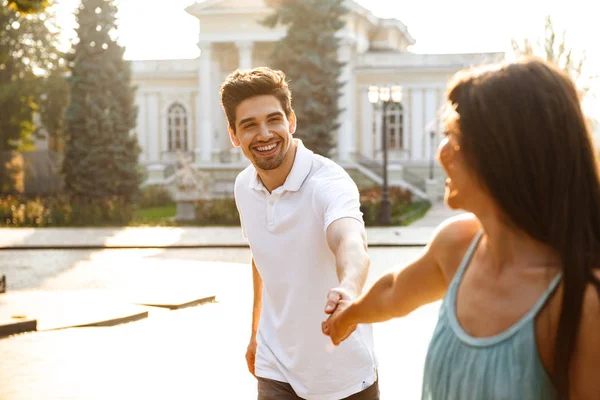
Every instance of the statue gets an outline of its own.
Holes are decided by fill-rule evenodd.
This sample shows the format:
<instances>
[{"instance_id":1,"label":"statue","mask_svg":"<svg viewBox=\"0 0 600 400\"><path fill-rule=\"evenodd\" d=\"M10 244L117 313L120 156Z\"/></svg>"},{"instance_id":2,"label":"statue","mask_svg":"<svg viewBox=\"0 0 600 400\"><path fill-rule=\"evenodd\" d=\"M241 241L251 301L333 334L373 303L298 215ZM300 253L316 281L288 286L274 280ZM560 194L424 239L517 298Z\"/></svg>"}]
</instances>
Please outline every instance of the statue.
<instances>
[{"instance_id":1,"label":"statue","mask_svg":"<svg viewBox=\"0 0 600 400\"><path fill-rule=\"evenodd\" d=\"M177 206L177 213L175 219L177 221L192 221L196 219L195 207L195 203L199 200L210 198L213 181L211 175L206 172L200 171L193 166L191 160L187 159L177 150L177 154L181 167L175 172L175 198Z\"/></svg>"}]
</instances>

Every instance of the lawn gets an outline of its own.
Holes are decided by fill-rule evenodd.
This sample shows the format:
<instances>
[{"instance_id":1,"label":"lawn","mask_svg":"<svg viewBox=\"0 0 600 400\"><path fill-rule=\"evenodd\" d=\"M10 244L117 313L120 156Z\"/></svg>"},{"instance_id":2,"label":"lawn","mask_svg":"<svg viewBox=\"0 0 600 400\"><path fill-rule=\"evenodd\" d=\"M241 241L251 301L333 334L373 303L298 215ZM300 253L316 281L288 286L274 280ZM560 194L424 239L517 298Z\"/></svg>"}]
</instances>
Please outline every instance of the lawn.
<instances>
[{"instance_id":1,"label":"lawn","mask_svg":"<svg viewBox=\"0 0 600 400\"><path fill-rule=\"evenodd\" d=\"M168 224L171 218L176 217L176 204L171 205L140 209L136 210L131 225L161 225Z\"/></svg>"}]
</instances>

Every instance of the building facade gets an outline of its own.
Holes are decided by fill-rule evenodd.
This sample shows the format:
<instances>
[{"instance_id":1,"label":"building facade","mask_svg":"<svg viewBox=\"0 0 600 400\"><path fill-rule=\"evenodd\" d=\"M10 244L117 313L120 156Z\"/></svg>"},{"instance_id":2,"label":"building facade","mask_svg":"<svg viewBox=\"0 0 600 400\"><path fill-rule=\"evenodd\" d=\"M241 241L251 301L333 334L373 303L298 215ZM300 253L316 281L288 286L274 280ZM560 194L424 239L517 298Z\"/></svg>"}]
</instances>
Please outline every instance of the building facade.
<instances>
[{"instance_id":1,"label":"building facade","mask_svg":"<svg viewBox=\"0 0 600 400\"><path fill-rule=\"evenodd\" d=\"M380 179L377 172L382 158L382 108L370 104L368 97L369 87L376 85L395 85L401 88L402 104L387 111L388 152L393 183L411 185L424 190L425 182L439 138L440 125L438 111L444 103L445 89L449 78L460 69L473 65L501 61L505 55L498 53L470 54L414 54L407 49L416 42L403 23L396 19L382 19L352 0L346 0L350 12L346 16L346 27L339 33L341 40L338 56L345 64L341 78L345 84L339 102L344 111L341 117L333 158L345 167L359 172L376 182ZM274 43L285 36L285 27L269 29L258 22L273 11L264 0L204 0L189 6L185 11L198 19L200 30L198 43L201 53L199 59L147 61L134 61L132 65L134 84L138 86L136 101L139 111L136 131L142 151L140 161L149 168L151 182L169 178L169 166L177 162L177 151L189 156L198 167L209 170L238 170L246 164L240 152L232 147L229 141L225 116L220 106L219 87L227 75L234 70L269 65L269 56ZM229 177L223 177L223 191L227 191Z\"/></svg>"}]
</instances>

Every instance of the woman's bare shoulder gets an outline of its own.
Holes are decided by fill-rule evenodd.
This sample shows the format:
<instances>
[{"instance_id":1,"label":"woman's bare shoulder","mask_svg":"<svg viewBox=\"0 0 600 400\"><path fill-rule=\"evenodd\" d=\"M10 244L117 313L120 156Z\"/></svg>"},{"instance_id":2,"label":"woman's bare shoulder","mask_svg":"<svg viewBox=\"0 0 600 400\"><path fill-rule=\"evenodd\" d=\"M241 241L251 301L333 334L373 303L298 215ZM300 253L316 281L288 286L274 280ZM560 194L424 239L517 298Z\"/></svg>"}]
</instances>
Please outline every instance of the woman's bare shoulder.
<instances>
[{"instance_id":1,"label":"woman's bare shoulder","mask_svg":"<svg viewBox=\"0 0 600 400\"><path fill-rule=\"evenodd\" d=\"M428 251L436 260L440 266L447 280L450 281L453 277L473 240L482 228L480 222L473 214L466 213L448 219L441 224L436 230L430 243Z\"/></svg>"}]
</instances>

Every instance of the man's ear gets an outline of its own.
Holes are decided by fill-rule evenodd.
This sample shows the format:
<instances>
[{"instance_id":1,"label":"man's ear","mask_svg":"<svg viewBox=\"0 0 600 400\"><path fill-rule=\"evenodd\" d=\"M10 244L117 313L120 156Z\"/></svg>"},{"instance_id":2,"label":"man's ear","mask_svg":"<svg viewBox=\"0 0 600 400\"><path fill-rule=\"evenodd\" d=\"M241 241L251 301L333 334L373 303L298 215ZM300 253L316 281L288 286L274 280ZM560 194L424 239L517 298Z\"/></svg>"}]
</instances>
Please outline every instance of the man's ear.
<instances>
[{"instance_id":1,"label":"man's ear","mask_svg":"<svg viewBox=\"0 0 600 400\"><path fill-rule=\"evenodd\" d=\"M297 119L296 114L292 111L288 120L289 122L289 131L292 136L295 132L297 127Z\"/></svg>"},{"instance_id":2,"label":"man's ear","mask_svg":"<svg viewBox=\"0 0 600 400\"><path fill-rule=\"evenodd\" d=\"M228 130L230 137L231 142L234 147L238 147L240 146L240 142L236 135L235 131L233 129L229 124L228 126Z\"/></svg>"}]
</instances>

